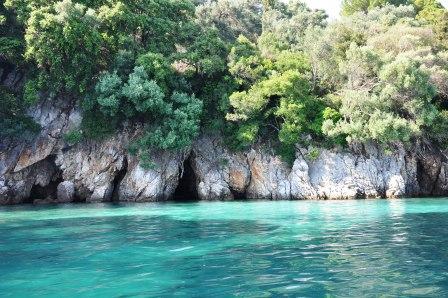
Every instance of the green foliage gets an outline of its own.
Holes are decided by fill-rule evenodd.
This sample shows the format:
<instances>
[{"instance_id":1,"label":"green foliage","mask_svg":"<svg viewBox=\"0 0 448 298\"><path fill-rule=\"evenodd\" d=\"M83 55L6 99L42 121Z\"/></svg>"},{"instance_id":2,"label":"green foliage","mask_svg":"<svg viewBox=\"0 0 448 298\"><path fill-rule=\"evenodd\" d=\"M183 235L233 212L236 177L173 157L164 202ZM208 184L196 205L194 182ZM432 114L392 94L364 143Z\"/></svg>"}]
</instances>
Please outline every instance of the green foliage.
<instances>
[{"instance_id":1,"label":"green foliage","mask_svg":"<svg viewBox=\"0 0 448 298\"><path fill-rule=\"evenodd\" d=\"M24 50L23 29L18 23L14 14L6 9L3 2L0 5L0 56L12 63L17 64L22 64L21 56Z\"/></svg>"},{"instance_id":2,"label":"green foliage","mask_svg":"<svg viewBox=\"0 0 448 298\"><path fill-rule=\"evenodd\" d=\"M198 6L196 9L197 22L204 28L210 29L215 27L218 31L220 36L225 42L232 43L241 35L243 35L254 41L255 41L260 34L262 29L261 20L262 13L259 1L255 0L242 0L238 1L224 0L218 0L216 1L208 1Z\"/></svg>"},{"instance_id":3,"label":"green foliage","mask_svg":"<svg viewBox=\"0 0 448 298\"><path fill-rule=\"evenodd\" d=\"M312 149L311 147L308 153L307 156L311 161L313 161L317 160L320 154L320 152L318 148L316 148L312 147Z\"/></svg>"},{"instance_id":4,"label":"green foliage","mask_svg":"<svg viewBox=\"0 0 448 298\"><path fill-rule=\"evenodd\" d=\"M192 71L193 79L211 79L220 73L224 72L226 69L226 62L224 57L227 55L227 48L223 41L221 40L216 31L212 30L203 31L198 29L199 35L194 35L191 43L187 48L187 52L179 56L192 67Z\"/></svg>"},{"instance_id":5,"label":"green foliage","mask_svg":"<svg viewBox=\"0 0 448 298\"><path fill-rule=\"evenodd\" d=\"M237 141L245 145L249 145L255 141L262 131L268 133L274 128L282 147L278 152L288 160L294 157L295 144L301 142L301 138L306 134L321 136L321 131L323 103L312 94L308 76L309 66L307 59L301 53L285 51L278 55L278 60L273 60L266 58L262 58L255 48L253 46L240 49L239 69L248 70L253 65L245 65L256 59L248 60L247 56L254 57L260 61L264 59L264 76L252 77L253 83L248 90L234 92L230 97L230 104L233 112L227 114L227 119L239 123L239 128L236 134ZM231 55L237 56L238 51L232 50ZM245 85L250 85L251 81L247 80Z\"/></svg>"},{"instance_id":6,"label":"green foliage","mask_svg":"<svg viewBox=\"0 0 448 298\"><path fill-rule=\"evenodd\" d=\"M149 80L148 76L143 67L135 67L134 72L129 75L128 82L122 87L121 93L126 101L125 105L128 109L125 112L126 116L131 117L139 113L155 112L163 115L169 111L170 107L164 100L164 94L161 89L154 80Z\"/></svg>"},{"instance_id":7,"label":"green foliage","mask_svg":"<svg viewBox=\"0 0 448 298\"><path fill-rule=\"evenodd\" d=\"M82 132L79 130L72 130L70 131L64 135L64 141L71 145L74 145L80 142L83 138Z\"/></svg>"},{"instance_id":8,"label":"green foliage","mask_svg":"<svg viewBox=\"0 0 448 298\"><path fill-rule=\"evenodd\" d=\"M137 66L125 81L115 73L106 73L102 75L95 87L95 94L84 102L83 106L87 115L91 113L92 117L85 118L83 128L88 135L101 137L110 131L103 131L103 121L111 120L110 128L114 122L117 126L121 121L130 120L144 123L144 129L141 135L130 148L149 163L148 152L152 149L172 150L184 148L190 145L194 137L196 137L199 131L200 118L202 113L202 102L193 96L174 91L168 98L156 81L151 79L143 66ZM100 111L99 122L96 126L94 116Z\"/></svg>"},{"instance_id":9,"label":"green foliage","mask_svg":"<svg viewBox=\"0 0 448 298\"><path fill-rule=\"evenodd\" d=\"M0 89L0 138L27 139L31 138L39 131L40 127L30 117L25 114L25 109L26 107L19 97L2 86Z\"/></svg>"},{"instance_id":10,"label":"green foliage","mask_svg":"<svg viewBox=\"0 0 448 298\"><path fill-rule=\"evenodd\" d=\"M439 40L445 47L448 46L446 39L448 31L448 11L441 5L439 1L435 0L414 0L413 4L414 4L418 12L417 19L425 21L431 25L435 32Z\"/></svg>"},{"instance_id":11,"label":"green foliage","mask_svg":"<svg viewBox=\"0 0 448 298\"><path fill-rule=\"evenodd\" d=\"M281 51L290 49L295 50L302 50L304 46L304 37L307 31L314 28L322 28L326 26L326 15L324 11L320 10L310 10L303 1L297 0L292 0L285 3L282 1L277 1L269 10L265 10L262 21L263 27L263 31L258 41L260 48L264 56L273 57Z\"/></svg>"},{"instance_id":12,"label":"green foliage","mask_svg":"<svg viewBox=\"0 0 448 298\"><path fill-rule=\"evenodd\" d=\"M339 120L331 119L326 119L324 125L324 132L331 136L342 134L347 135L347 142L373 140L380 143L407 142L424 134L425 127L432 125L437 117L438 111L431 101L435 94L434 88L430 82L428 75L420 69L418 63L408 58L400 58L382 67L378 75L379 81L378 87L373 88L371 92L356 90L347 91L343 94L340 111L343 118Z\"/></svg>"},{"instance_id":13,"label":"green foliage","mask_svg":"<svg viewBox=\"0 0 448 298\"><path fill-rule=\"evenodd\" d=\"M260 127L259 128L259 123L252 122L247 122L239 126L238 130L236 132L236 139L238 142L238 146L242 148L246 146L248 146L255 142L256 139L258 135Z\"/></svg>"},{"instance_id":14,"label":"green foliage","mask_svg":"<svg viewBox=\"0 0 448 298\"><path fill-rule=\"evenodd\" d=\"M295 158L297 143L311 148L309 159L317 158L319 146L343 146L351 142L375 142L386 146L396 142L410 143L419 139L427 139L447 147L448 107L448 12L435 0L344 0L343 17L329 24L323 11L310 9L301 1L216 0L204 1L176 0L127 1L107 0L8 0L0 4L0 44L1 80L5 79L13 68L27 73L23 83L1 82L8 85L15 84L13 93L5 89L1 91L0 114L1 137L31 136L37 125L24 113L27 106L38 103L40 94L81 101L84 119L78 130L71 131L64 137L71 145L85 138L107 138L123 128L136 129L136 137L129 149L140 157L144 167L154 167L151 157L153 150L179 150L189 146L202 128L222 133L232 148L241 149L254 143L268 141L287 162L292 163Z\"/></svg>"},{"instance_id":15,"label":"green foliage","mask_svg":"<svg viewBox=\"0 0 448 298\"><path fill-rule=\"evenodd\" d=\"M83 102L84 109L83 116L81 127L81 130L84 137L88 139L94 139L98 140L105 139L117 131L119 127L119 118L114 117L110 117L102 113L95 110L96 107L94 103L87 101Z\"/></svg>"},{"instance_id":16,"label":"green foliage","mask_svg":"<svg viewBox=\"0 0 448 298\"><path fill-rule=\"evenodd\" d=\"M20 39L12 37L2 37L4 36L0 37L0 53L2 53L8 60L13 61L19 61L19 57L18 53L24 52L23 51L23 43Z\"/></svg>"},{"instance_id":17,"label":"green foliage","mask_svg":"<svg viewBox=\"0 0 448 298\"><path fill-rule=\"evenodd\" d=\"M174 70L170 62L166 57L159 53L148 52L141 55L137 60L137 65L142 66L149 77L154 78L158 83L165 93L169 90L171 80L175 75Z\"/></svg>"},{"instance_id":18,"label":"green foliage","mask_svg":"<svg viewBox=\"0 0 448 298\"><path fill-rule=\"evenodd\" d=\"M357 12L362 12L366 13L370 10L376 7L384 6L388 4L397 6L402 5L407 5L412 2L409 0L343 0L342 5L342 15L349 15L353 14Z\"/></svg>"},{"instance_id":19,"label":"green foliage","mask_svg":"<svg viewBox=\"0 0 448 298\"><path fill-rule=\"evenodd\" d=\"M196 137L199 131L199 125L200 115L202 111L202 102L194 97L183 93L173 93L170 99L174 106L167 118L155 129L151 129L140 141L141 148L154 147L161 149L179 149L187 147L191 144L192 140Z\"/></svg>"},{"instance_id":20,"label":"green foliage","mask_svg":"<svg viewBox=\"0 0 448 298\"><path fill-rule=\"evenodd\" d=\"M23 92L23 98L25 102L29 105L31 105L37 103L39 99L39 88L37 80L31 79L26 81Z\"/></svg>"},{"instance_id":21,"label":"green foliage","mask_svg":"<svg viewBox=\"0 0 448 298\"><path fill-rule=\"evenodd\" d=\"M432 139L440 145L443 149L447 149L448 147L448 133L447 135L448 127L448 111L446 110L442 110L438 113L437 117L430 128L431 135Z\"/></svg>"},{"instance_id":22,"label":"green foliage","mask_svg":"<svg viewBox=\"0 0 448 298\"><path fill-rule=\"evenodd\" d=\"M235 43L230 52L229 57L229 71L235 79L238 84L247 87L259 80L265 76L265 71L264 60L261 56L259 51L255 44L245 37L240 35Z\"/></svg>"},{"instance_id":23,"label":"green foliage","mask_svg":"<svg viewBox=\"0 0 448 298\"><path fill-rule=\"evenodd\" d=\"M99 25L95 12L83 5L74 3L70 0L64 0L53 5L33 10L27 22L27 28L25 36L27 46L25 57L36 62L40 70L40 83L53 90L58 91L63 90L84 93L87 89L92 79L105 62L102 53L102 46L103 42L101 34L98 29Z\"/></svg>"},{"instance_id":24,"label":"green foliage","mask_svg":"<svg viewBox=\"0 0 448 298\"><path fill-rule=\"evenodd\" d=\"M236 90L238 86L234 79L230 75L226 75L217 80L206 80L199 95L204 104L203 109L205 112L202 117L202 125L207 129L217 132L222 132L226 130L229 123L226 121L225 116L228 112L230 108L230 104L228 99L231 94Z\"/></svg>"}]
</instances>

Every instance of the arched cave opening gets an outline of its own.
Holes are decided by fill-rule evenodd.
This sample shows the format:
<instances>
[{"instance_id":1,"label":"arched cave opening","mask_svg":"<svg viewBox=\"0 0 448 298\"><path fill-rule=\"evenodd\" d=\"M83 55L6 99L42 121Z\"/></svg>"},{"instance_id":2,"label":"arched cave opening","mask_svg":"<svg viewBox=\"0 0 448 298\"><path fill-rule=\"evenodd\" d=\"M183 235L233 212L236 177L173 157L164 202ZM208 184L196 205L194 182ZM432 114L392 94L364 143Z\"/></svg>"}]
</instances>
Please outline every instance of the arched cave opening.
<instances>
[{"instance_id":1,"label":"arched cave opening","mask_svg":"<svg viewBox=\"0 0 448 298\"><path fill-rule=\"evenodd\" d=\"M231 192L233 196L233 200L236 201L243 201L247 200L247 198L246 193L238 191L234 189L231 189Z\"/></svg>"},{"instance_id":2,"label":"arched cave opening","mask_svg":"<svg viewBox=\"0 0 448 298\"><path fill-rule=\"evenodd\" d=\"M55 200L57 197L57 186L62 182L62 178L60 176L56 176L47 186L42 186L38 184L33 185L30 192L30 196L24 201L24 203L28 203L30 204L37 200L47 200L45 199Z\"/></svg>"},{"instance_id":3,"label":"arched cave opening","mask_svg":"<svg viewBox=\"0 0 448 298\"><path fill-rule=\"evenodd\" d=\"M121 170L119 170L112 183L113 183L113 188L111 198L111 202L118 203L119 201L119 189L122 182L127 173L128 165L128 161L126 157L124 157L123 164Z\"/></svg>"},{"instance_id":4,"label":"arched cave opening","mask_svg":"<svg viewBox=\"0 0 448 298\"><path fill-rule=\"evenodd\" d=\"M183 166L183 170L180 175L179 182L173 196L173 201L180 202L187 202L198 201L199 199L197 188L197 178L192 166L192 160L191 156L184 161Z\"/></svg>"},{"instance_id":5,"label":"arched cave opening","mask_svg":"<svg viewBox=\"0 0 448 298\"><path fill-rule=\"evenodd\" d=\"M51 176L50 180L48 184L43 186L37 183L32 186L29 196L22 203L34 203L38 200L47 200L51 201L57 199L57 188L59 184L63 181L61 172L55 163L56 156L50 154L47 158L39 162L36 166L38 170L49 174Z\"/></svg>"}]
</instances>

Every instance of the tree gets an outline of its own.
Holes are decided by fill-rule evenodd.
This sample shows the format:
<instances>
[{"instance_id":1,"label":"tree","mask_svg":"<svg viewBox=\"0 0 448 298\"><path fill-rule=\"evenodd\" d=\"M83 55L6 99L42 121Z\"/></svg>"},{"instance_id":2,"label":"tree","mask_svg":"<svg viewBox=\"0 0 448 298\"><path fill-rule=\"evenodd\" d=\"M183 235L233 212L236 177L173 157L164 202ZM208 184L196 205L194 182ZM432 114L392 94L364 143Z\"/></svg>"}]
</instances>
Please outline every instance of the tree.
<instances>
[{"instance_id":1,"label":"tree","mask_svg":"<svg viewBox=\"0 0 448 298\"><path fill-rule=\"evenodd\" d=\"M378 85L366 89L356 88L346 90L342 95L340 111L342 118L336 122L332 120L326 120L323 126L323 132L330 136L347 135L347 142L361 142L374 141L384 144L388 144L396 142L409 142L413 139L424 136L426 128L431 127L438 115L437 109L431 101L435 94L435 88L430 82L429 74L422 71L418 62L401 55L398 59L386 64L378 70L377 77L379 81Z\"/></svg>"},{"instance_id":2,"label":"tree","mask_svg":"<svg viewBox=\"0 0 448 298\"><path fill-rule=\"evenodd\" d=\"M121 122L127 120L143 124L145 128L143 133L132 146L133 151L142 157L147 164L150 160L146 157L152 149L162 149L166 150L181 149L190 145L194 137L198 135L200 119L202 114L202 102L195 97L184 93L162 89L155 80L151 80L148 73L143 66L138 66L125 78L120 77L117 73L103 73L95 87L95 92L92 97L87 98L83 104L86 114L91 116L85 119L83 127L87 136L94 136L103 137L111 132L110 130L104 131L102 125L94 125L95 119L93 118L99 111L98 124L105 120L110 118L109 128L113 125L112 132L116 130ZM169 97L165 92L172 92Z\"/></svg>"},{"instance_id":3,"label":"tree","mask_svg":"<svg viewBox=\"0 0 448 298\"><path fill-rule=\"evenodd\" d=\"M23 59L21 59L24 49L23 32L23 28L17 21L16 17L14 13L6 9L3 2L0 5L0 55L1 59L13 64L20 64Z\"/></svg>"},{"instance_id":4,"label":"tree","mask_svg":"<svg viewBox=\"0 0 448 298\"><path fill-rule=\"evenodd\" d=\"M35 61L40 71L40 84L56 91L70 91L82 93L86 92L92 80L100 69L104 67L107 62L104 57L103 39L99 30L98 19L94 11L80 4L76 4L69 0L64 0L49 7L44 7L33 10L27 23L25 38L27 47L25 57L29 60Z\"/></svg>"},{"instance_id":5,"label":"tree","mask_svg":"<svg viewBox=\"0 0 448 298\"><path fill-rule=\"evenodd\" d=\"M3 86L0 89L0 138L4 140L8 138L17 139L30 139L39 131L40 127L37 123L34 122L32 118L26 115L25 110L26 106L17 94L15 94Z\"/></svg>"},{"instance_id":6,"label":"tree","mask_svg":"<svg viewBox=\"0 0 448 298\"><path fill-rule=\"evenodd\" d=\"M257 46L244 36L240 36L235 43L230 52L229 57L229 71L233 76L238 84L246 88L250 86L262 78L266 76L266 68L265 64L266 62L263 58Z\"/></svg>"},{"instance_id":7,"label":"tree","mask_svg":"<svg viewBox=\"0 0 448 298\"><path fill-rule=\"evenodd\" d=\"M409 5L411 2L411 0L343 0L342 5L342 15L351 15L357 12L362 12L366 13L370 10L376 7L380 7L389 4L397 6L404 5Z\"/></svg>"},{"instance_id":8,"label":"tree","mask_svg":"<svg viewBox=\"0 0 448 298\"><path fill-rule=\"evenodd\" d=\"M256 0L244 0L240 1L224 0L219 0L215 1L209 1L199 5L196 9L197 22L204 28L208 30L215 28L219 31L219 36L226 42L231 43L235 41L240 35L244 35L254 42L261 33L261 25L262 7L260 1Z\"/></svg>"},{"instance_id":9,"label":"tree","mask_svg":"<svg viewBox=\"0 0 448 298\"><path fill-rule=\"evenodd\" d=\"M320 136L321 132L323 104L318 98L313 95L309 81L309 67L303 54L292 52L282 52L276 60L266 61L266 76L258 77L254 84L246 83L250 86L248 90L234 92L230 97L231 112L227 114L226 118L231 121L240 124L234 136L243 146L252 144L259 136L265 137L274 131L280 143L281 153L286 160L290 161L294 156L294 144L301 142L306 134L310 134L314 136ZM242 48L240 52L251 55L255 54L250 47L245 52ZM244 60L240 59L241 69L248 69L244 65Z\"/></svg>"},{"instance_id":10,"label":"tree","mask_svg":"<svg viewBox=\"0 0 448 298\"><path fill-rule=\"evenodd\" d=\"M414 0L414 4L418 12L417 19L422 20L427 22L431 25L435 32L438 38L442 43L445 47L448 46L447 36L448 32L448 11L441 5L439 1L435 0Z\"/></svg>"},{"instance_id":11,"label":"tree","mask_svg":"<svg viewBox=\"0 0 448 298\"><path fill-rule=\"evenodd\" d=\"M272 9L264 11L263 18L263 32L259 39L260 50L266 55L274 55L279 51L291 49L298 50L302 50L304 45L303 40L307 30L318 27L325 27L327 15L321 10L310 10L302 1L296 0L291 0L286 4L278 2Z\"/></svg>"}]
</instances>

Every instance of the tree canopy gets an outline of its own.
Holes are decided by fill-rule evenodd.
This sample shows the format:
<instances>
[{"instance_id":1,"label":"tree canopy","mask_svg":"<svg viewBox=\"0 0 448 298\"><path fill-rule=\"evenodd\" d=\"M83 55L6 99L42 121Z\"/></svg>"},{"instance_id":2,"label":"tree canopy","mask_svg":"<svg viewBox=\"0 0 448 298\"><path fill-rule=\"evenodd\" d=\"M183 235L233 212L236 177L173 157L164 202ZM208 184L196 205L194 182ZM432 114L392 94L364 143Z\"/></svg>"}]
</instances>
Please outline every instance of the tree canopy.
<instances>
[{"instance_id":1,"label":"tree canopy","mask_svg":"<svg viewBox=\"0 0 448 298\"><path fill-rule=\"evenodd\" d=\"M448 124L448 11L435 0L343 0L343 17L330 23L323 11L310 9L301 1L218 0L214 1L162 0L141 1L93 0L8 0L0 5L0 59L3 79L12 68L27 74L21 90L2 87L0 105L2 117L0 124L1 136L18 138L32 134L38 128L26 114L27 108L45 97L62 98L81 104L84 120L73 134L77 141L87 138L107 138L129 125L141 127L141 132L131 144L130 150L141 157L144 165L151 166L150 158L152 150L178 150L190 146L202 129L221 133L233 149L243 148L257 142L270 142L286 160L293 160L296 144L330 147L372 142L387 146L397 143L411 144L423 138L441 146L448 146L446 128Z\"/></svg>"}]
</instances>

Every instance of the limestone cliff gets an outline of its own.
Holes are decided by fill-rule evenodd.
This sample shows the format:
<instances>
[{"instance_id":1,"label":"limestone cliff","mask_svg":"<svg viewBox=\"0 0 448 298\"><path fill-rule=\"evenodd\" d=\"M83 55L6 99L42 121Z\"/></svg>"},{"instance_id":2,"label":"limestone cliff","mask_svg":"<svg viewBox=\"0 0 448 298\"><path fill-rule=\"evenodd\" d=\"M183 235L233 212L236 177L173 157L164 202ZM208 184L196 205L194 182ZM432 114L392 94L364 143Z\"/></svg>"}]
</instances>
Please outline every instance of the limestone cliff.
<instances>
[{"instance_id":1,"label":"limestone cliff","mask_svg":"<svg viewBox=\"0 0 448 298\"><path fill-rule=\"evenodd\" d=\"M138 129L125 129L115 137L100 141L85 141L72 147L64 141L63 135L80 124L81 118L78 108L61 100L47 99L28 112L43 128L32 141L15 142L11 140L0 140L0 204L68 202L96 202L123 201L127 202L162 201L181 197L183 191L187 197L203 200L263 199L340 199L363 198L388 198L448 194L448 163L443 152L438 151L430 145L419 145L410 150L398 145L388 154L373 145L338 150L318 149L318 156L309 152L308 148L297 148L296 159L292 165L285 164L269 147L258 144L243 152L232 152L224 146L219 136L202 134L191 147L183 152L154 152L152 159L155 167L143 170L137 158L128 153L127 146L138 133Z\"/></svg>"}]
</instances>

